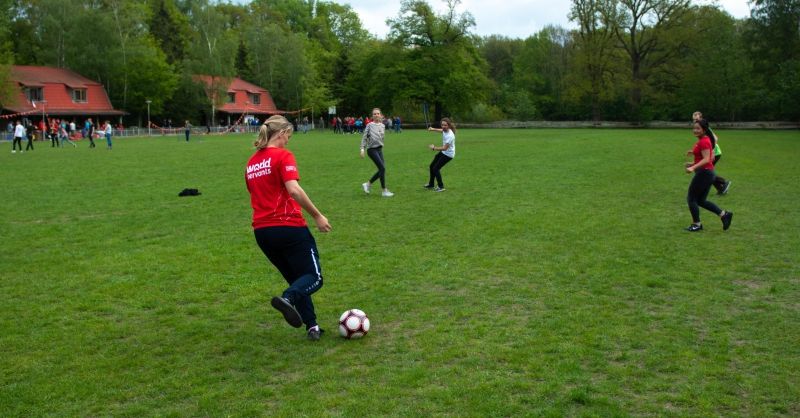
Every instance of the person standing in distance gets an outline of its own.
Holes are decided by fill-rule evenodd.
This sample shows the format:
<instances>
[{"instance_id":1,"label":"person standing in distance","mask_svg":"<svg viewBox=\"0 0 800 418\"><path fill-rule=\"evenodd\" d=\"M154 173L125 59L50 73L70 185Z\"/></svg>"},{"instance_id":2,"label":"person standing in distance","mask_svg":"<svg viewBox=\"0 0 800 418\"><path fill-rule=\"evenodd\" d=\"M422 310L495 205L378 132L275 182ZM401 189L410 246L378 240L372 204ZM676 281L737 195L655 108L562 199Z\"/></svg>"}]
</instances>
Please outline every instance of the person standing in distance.
<instances>
[{"instance_id":1,"label":"person standing in distance","mask_svg":"<svg viewBox=\"0 0 800 418\"><path fill-rule=\"evenodd\" d=\"M732 182L718 175L717 174L713 185L716 190L718 195L726 195ZM722 152L720 147L718 138L714 132L709 129L709 131L714 138L715 144L713 151L714 159L715 172L722 155ZM703 114L699 111L697 111L692 114L693 122L703 119Z\"/></svg>"},{"instance_id":2,"label":"person standing in distance","mask_svg":"<svg viewBox=\"0 0 800 418\"><path fill-rule=\"evenodd\" d=\"M386 187L385 174L385 162L382 151L385 134L385 128L382 122L383 116L379 108L374 108L372 112L373 119L364 130L360 147L360 155L363 159L366 152L377 167L377 172L372 176L368 182L362 184L362 188L365 193L369 194L371 190L371 184L379 179L381 184L382 192L382 197L391 197L395 195Z\"/></svg>"},{"instance_id":3,"label":"person standing in distance","mask_svg":"<svg viewBox=\"0 0 800 418\"><path fill-rule=\"evenodd\" d=\"M103 127L103 131L105 138L107 142L107 148L108 150L112 150L112 142L113 128L110 122L111 121L106 120L105 123Z\"/></svg>"},{"instance_id":4,"label":"person standing in distance","mask_svg":"<svg viewBox=\"0 0 800 418\"><path fill-rule=\"evenodd\" d=\"M440 171L443 167L455 157L455 126L449 118L443 118L440 123L441 128L428 127L428 131L442 132L442 147L437 147L433 144L429 144L429 149L433 151L439 151L435 156L429 167L430 173L429 182L422 187L428 189L432 189L436 192L442 192L446 190L444 186ZM434 179L436 180L438 186L434 187Z\"/></svg>"},{"instance_id":5,"label":"person standing in distance","mask_svg":"<svg viewBox=\"0 0 800 418\"><path fill-rule=\"evenodd\" d=\"M90 142L90 144L89 148L94 148L97 146L96 145L93 138L94 133L94 126L91 118L88 118L85 122L84 128L86 135Z\"/></svg>"},{"instance_id":6,"label":"person standing in distance","mask_svg":"<svg viewBox=\"0 0 800 418\"><path fill-rule=\"evenodd\" d=\"M715 175L712 154L715 140L705 119L700 119L693 124L693 135L698 139L693 148L686 153L693 156L694 160L685 164L685 173L695 173L690 184L687 195L687 201L693 222L686 230L690 232L702 231L703 227L700 218L699 207L703 207L719 216L723 225L723 230L727 230L731 225L733 213L721 209L712 202L707 200L707 196L714 181Z\"/></svg>"},{"instance_id":7,"label":"person standing in distance","mask_svg":"<svg viewBox=\"0 0 800 418\"><path fill-rule=\"evenodd\" d=\"M257 150L249 160L246 168L245 179L253 210L253 227L256 241L262 251L290 285L280 297L272 297L271 306L279 311L291 326L298 328L305 324L308 340L319 340L323 331L317 323L311 295L321 288L323 284L319 255L315 241L302 214L301 208L313 217L319 231L328 233L332 229L327 219L315 206L299 184L299 175L294 156L286 147L293 133L293 125L282 116L276 115L266 120L259 130L258 138L254 144Z\"/></svg>"},{"instance_id":8,"label":"person standing in distance","mask_svg":"<svg viewBox=\"0 0 800 418\"><path fill-rule=\"evenodd\" d=\"M25 128L22 124L20 120L17 120L14 132L14 138L12 144L12 153L16 153L16 147L18 143L20 153L24 152L22 148L21 141L22 143L22 138L28 136Z\"/></svg>"},{"instance_id":9,"label":"person standing in distance","mask_svg":"<svg viewBox=\"0 0 800 418\"><path fill-rule=\"evenodd\" d=\"M185 141L188 142L189 142L192 125L190 124L189 120L185 120L185 127L184 125L185 131Z\"/></svg>"}]
</instances>

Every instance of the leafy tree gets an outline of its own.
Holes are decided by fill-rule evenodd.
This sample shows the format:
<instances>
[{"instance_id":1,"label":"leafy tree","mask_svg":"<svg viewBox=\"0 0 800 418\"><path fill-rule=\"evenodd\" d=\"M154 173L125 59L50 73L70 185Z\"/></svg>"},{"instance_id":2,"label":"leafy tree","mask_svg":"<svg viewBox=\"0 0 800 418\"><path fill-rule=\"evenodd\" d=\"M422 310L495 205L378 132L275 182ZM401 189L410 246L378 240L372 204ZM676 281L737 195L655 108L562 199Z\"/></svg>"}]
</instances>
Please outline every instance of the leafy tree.
<instances>
[{"instance_id":1,"label":"leafy tree","mask_svg":"<svg viewBox=\"0 0 800 418\"><path fill-rule=\"evenodd\" d=\"M485 63L476 48L474 40L469 31L476 24L470 12L458 13L455 8L460 4L460 0L446 0L447 10L443 15L436 15L429 4L423 0L402 0L399 18L386 20L390 27L389 40L399 52L394 57L404 66L397 68L398 72L391 75L407 82L399 91L399 98L433 103L436 121L440 120L446 112L467 111L473 103L481 101L485 96L489 82L485 74Z\"/></svg>"},{"instance_id":2,"label":"leafy tree","mask_svg":"<svg viewBox=\"0 0 800 418\"><path fill-rule=\"evenodd\" d=\"M609 2L605 2L601 0L573 0L569 17L573 21L579 25L575 40L575 59L572 71L573 77L568 89L569 93L583 100L588 101L592 120L602 120L604 103L609 99L609 85L613 83L615 62L619 58L615 50L615 33L611 23L605 19L612 14L602 8L610 6Z\"/></svg>"},{"instance_id":3,"label":"leafy tree","mask_svg":"<svg viewBox=\"0 0 800 418\"><path fill-rule=\"evenodd\" d=\"M603 15L602 19L610 25L619 44L627 54L630 67L630 102L633 120L640 120L646 118L641 109L643 93L647 88L649 79L655 72L668 66L681 50L681 42L672 42L668 34L680 34L684 16L689 9L690 0L600 0L608 3L600 6L599 10Z\"/></svg>"},{"instance_id":4,"label":"leafy tree","mask_svg":"<svg viewBox=\"0 0 800 418\"><path fill-rule=\"evenodd\" d=\"M564 28L549 26L538 33L526 39L520 52L514 60L514 89L527 93L527 98L517 95L516 99L520 104L530 100L538 113L546 119L563 119L565 115L562 107L566 76L570 60L570 52L571 36ZM525 119L534 118L533 114Z\"/></svg>"},{"instance_id":5,"label":"leafy tree","mask_svg":"<svg viewBox=\"0 0 800 418\"><path fill-rule=\"evenodd\" d=\"M776 118L800 119L800 0L754 0L752 4L751 15L745 35L755 67L754 73L765 83L760 95L763 111L768 117Z\"/></svg>"}]
</instances>

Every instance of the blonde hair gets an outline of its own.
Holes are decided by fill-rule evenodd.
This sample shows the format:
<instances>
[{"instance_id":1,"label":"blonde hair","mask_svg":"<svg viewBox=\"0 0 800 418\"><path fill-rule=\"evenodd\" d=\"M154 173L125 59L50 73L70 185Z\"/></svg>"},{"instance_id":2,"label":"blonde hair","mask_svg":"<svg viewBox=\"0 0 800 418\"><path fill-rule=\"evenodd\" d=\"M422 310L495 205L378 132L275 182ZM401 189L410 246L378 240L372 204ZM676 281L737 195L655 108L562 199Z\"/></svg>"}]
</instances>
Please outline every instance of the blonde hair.
<instances>
[{"instance_id":1,"label":"blonde hair","mask_svg":"<svg viewBox=\"0 0 800 418\"><path fill-rule=\"evenodd\" d=\"M372 109L373 114L376 110L380 113L381 116L380 117L381 120L384 119L382 112L380 108L375 107L375 108ZM373 118L373 120L378 120L375 118Z\"/></svg>"},{"instance_id":2,"label":"blonde hair","mask_svg":"<svg viewBox=\"0 0 800 418\"><path fill-rule=\"evenodd\" d=\"M286 118L280 115L273 115L267 119L261 127L259 131L257 139L254 143L254 146L258 149L263 149L267 147L270 139L281 131L289 133L293 132L293 126Z\"/></svg>"}]
</instances>

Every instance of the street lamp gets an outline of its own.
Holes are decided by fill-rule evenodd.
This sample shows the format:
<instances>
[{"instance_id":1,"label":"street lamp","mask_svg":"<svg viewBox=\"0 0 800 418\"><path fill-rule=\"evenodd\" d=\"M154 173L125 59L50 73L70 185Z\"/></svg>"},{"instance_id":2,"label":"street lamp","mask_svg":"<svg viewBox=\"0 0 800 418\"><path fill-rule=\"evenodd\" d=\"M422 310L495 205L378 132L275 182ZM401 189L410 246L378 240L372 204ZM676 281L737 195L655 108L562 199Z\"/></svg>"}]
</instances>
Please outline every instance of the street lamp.
<instances>
[{"instance_id":1,"label":"street lamp","mask_svg":"<svg viewBox=\"0 0 800 418\"><path fill-rule=\"evenodd\" d=\"M43 100L39 100L39 102L42 107L42 124L46 126L45 117L45 107L47 103L47 101L42 99Z\"/></svg>"},{"instance_id":2,"label":"street lamp","mask_svg":"<svg viewBox=\"0 0 800 418\"><path fill-rule=\"evenodd\" d=\"M151 136L151 131L150 112L150 108L151 100L146 100L147 107L147 111L148 131L148 136Z\"/></svg>"}]
</instances>

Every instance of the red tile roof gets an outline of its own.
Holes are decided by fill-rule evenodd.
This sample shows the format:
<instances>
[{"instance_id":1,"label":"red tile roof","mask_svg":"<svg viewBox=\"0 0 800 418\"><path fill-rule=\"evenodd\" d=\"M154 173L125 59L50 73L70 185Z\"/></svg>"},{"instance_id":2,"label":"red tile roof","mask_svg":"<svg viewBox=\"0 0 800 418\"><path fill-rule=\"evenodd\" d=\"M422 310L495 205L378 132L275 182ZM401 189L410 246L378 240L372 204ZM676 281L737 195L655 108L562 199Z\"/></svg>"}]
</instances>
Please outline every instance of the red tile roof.
<instances>
[{"instance_id":1,"label":"red tile roof","mask_svg":"<svg viewBox=\"0 0 800 418\"><path fill-rule=\"evenodd\" d=\"M52 67L32 66L11 66L10 80L15 83L19 90L15 103L5 106L3 110L13 113L18 113L34 111L41 111L43 106L47 114L56 115L121 115L126 113L113 108L102 84L82 76L70 70ZM35 107L27 98L24 91L25 87L41 88L44 102L38 102ZM72 89L86 89L86 102L73 102Z\"/></svg>"},{"instance_id":2,"label":"red tile roof","mask_svg":"<svg viewBox=\"0 0 800 418\"><path fill-rule=\"evenodd\" d=\"M211 86L213 81L215 81L227 84L225 91L234 94L234 103L225 103L216 110L227 113L244 114L244 113L255 114L282 114L287 112L277 109L270 94L266 89L238 78L213 77L208 75L195 75L194 79L202 82L207 86ZM253 104L250 95L256 95L260 96L260 104Z\"/></svg>"}]
</instances>

